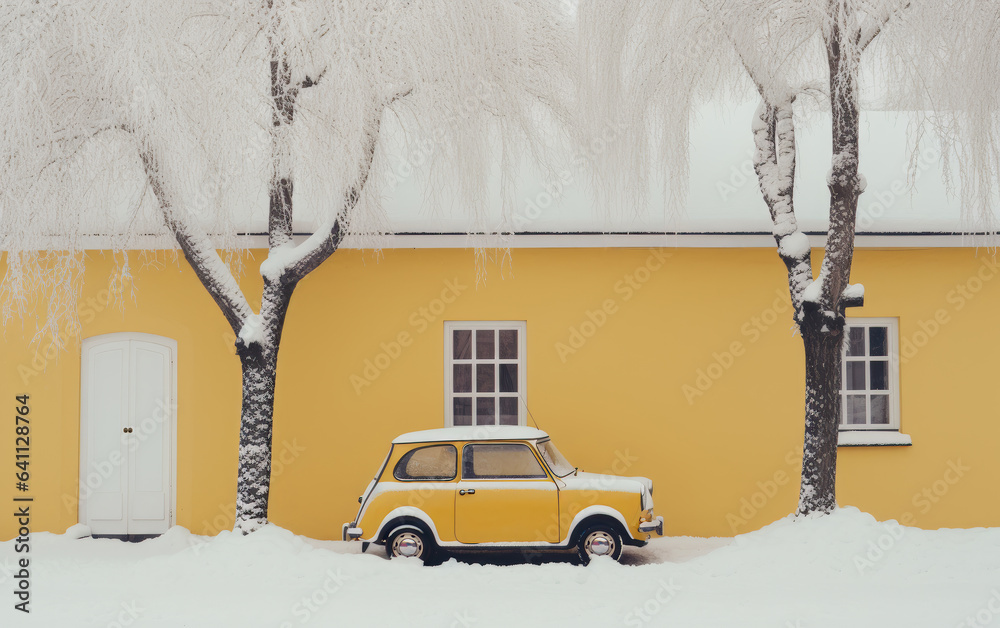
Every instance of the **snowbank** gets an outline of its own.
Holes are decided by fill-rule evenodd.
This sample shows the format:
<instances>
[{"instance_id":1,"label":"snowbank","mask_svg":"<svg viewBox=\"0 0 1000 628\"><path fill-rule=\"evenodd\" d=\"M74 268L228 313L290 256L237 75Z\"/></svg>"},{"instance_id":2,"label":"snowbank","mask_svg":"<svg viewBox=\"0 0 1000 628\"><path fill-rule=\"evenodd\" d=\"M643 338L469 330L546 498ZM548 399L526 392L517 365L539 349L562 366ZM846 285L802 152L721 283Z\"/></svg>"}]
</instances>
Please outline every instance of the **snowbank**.
<instances>
[{"instance_id":1,"label":"snowbank","mask_svg":"<svg viewBox=\"0 0 1000 628\"><path fill-rule=\"evenodd\" d=\"M137 544L74 537L81 531L75 527L65 535L32 535L31 616L13 611L14 542L0 543L0 590L5 592L0 618L1 626L417 626L449 627L534 626L700 626L801 628L823 626L983 626L1000 616L1000 529L924 531L881 522L851 507L830 516L800 521L782 520L756 532L729 539L665 538L643 549L627 551L622 564L597 559L587 568L561 562L513 565L449 563L428 569L408 561L387 561L379 547L362 556L359 544L313 541L271 525L248 537L227 533L203 538L178 527L159 538Z\"/></svg>"}]
</instances>

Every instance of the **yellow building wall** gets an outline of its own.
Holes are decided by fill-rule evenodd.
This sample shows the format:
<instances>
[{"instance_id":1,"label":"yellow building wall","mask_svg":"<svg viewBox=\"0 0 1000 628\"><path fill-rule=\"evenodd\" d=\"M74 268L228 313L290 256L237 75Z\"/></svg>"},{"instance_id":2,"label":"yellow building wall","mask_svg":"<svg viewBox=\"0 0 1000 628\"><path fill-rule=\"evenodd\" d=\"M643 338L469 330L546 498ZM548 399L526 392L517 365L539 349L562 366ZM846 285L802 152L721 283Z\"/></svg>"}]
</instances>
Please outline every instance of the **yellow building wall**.
<instances>
[{"instance_id":1,"label":"yellow building wall","mask_svg":"<svg viewBox=\"0 0 1000 628\"><path fill-rule=\"evenodd\" d=\"M276 524L315 538L339 538L341 524L354 518L358 496L376 471L394 436L407 431L444 426L443 320L527 320L527 403L538 426L551 434L565 455L583 470L652 477L656 504L670 535L727 536L754 530L793 511L797 501L803 422L803 351L792 331L783 266L772 249L516 249L501 265L486 263L487 278L477 284L477 268L471 250L429 250L341 251L299 285L288 316L280 354L275 416L270 518ZM912 436L914 446L839 448L838 500L877 516L927 528L1000 525L1000 505L992 497L1000 469L994 446L1000 436L1000 390L992 357L1000 351L1000 271L985 252L971 249L866 250L857 250L852 280L866 285L866 305L850 315L898 317L903 359L900 366L902 431ZM135 299L109 303L106 288L113 264L110 254L90 252L81 302L82 337L129 330L167 336L178 341L177 522L198 534L215 534L233 524L240 401L240 372L231 330L184 260L147 265L134 253ZM9 504L14 494L14 396L26 393L31 396L33 530L61 532L77 521L81 355L76 341L64 352L46 352L47 341L31 344L35 319L7 323L0 344L0 399L9 414L0 436L0 499ZM255 250L241 283L256 308L261 281L255 267L266 253ZM0 540L16 536L15 520L0 516Z\"/></svg>"}]
</instances>

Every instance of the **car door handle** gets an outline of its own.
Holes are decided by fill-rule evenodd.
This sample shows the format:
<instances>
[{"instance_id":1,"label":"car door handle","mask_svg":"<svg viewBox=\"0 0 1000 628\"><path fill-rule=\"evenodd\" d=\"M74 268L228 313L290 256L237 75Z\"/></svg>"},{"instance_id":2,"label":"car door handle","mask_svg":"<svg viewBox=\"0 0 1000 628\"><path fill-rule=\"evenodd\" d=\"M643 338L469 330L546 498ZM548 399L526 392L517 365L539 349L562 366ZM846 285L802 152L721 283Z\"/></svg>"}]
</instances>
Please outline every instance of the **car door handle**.
<instances>
[{"instance_id":1,"label":"car door handle","mask_svg":"<svg viewBox=\"0 0 1000 628\"><path fill-rule=\"evenodd\" d=\"M476 493L476 489L460 489L459 494L460 495L471 494L469 495L474 494Z\"/></svg>"}]
</instances>

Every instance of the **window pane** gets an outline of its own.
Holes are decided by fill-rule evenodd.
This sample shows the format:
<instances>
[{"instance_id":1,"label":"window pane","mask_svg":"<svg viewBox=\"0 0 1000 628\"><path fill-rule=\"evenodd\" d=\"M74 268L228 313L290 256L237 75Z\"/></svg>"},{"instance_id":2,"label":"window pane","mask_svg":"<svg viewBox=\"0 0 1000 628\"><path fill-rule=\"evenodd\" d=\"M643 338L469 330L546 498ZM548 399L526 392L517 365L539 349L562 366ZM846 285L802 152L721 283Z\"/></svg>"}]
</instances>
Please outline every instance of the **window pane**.
<instances>
[{"instance_id":1,"label":"window pane","mask_svg":"<svg viewBox=\"0 0 1000 628\"><path fill-rule=\"evenodd\" d=\"M871 424L889 425L889 414L888 407L889 395L871 395Z\"/></svg>"},{"instance_id":2,"label":"window pane","mask_svg":"<svg viewBox=\"0 0 1000 628\"><path fill-rule=\"evenodd\" d=\"M499 401L500 403L500 419L499 423L502 425L518 425L518 398L514 397L501 397Z\"/></svg>"},{"instance_id":3,"label":"window pane","mask_svg":"<svg viewBox=\"0 0 1000 628\"><path fill-rule=\"evenodd\" d=\"M517 364L500 364L500 392L518 392Z\"/></svg>"},{"instance_id":4,"label":"window pane","mask_svg":"<svg viewBox=\"0 0 1000 628\"><path fill-rule=\"evenodd\" d=\"M847 355L852 356L865 356L864 337L864 327L849 327L849 343Z\"/></svg>"},{"instance_id":5,"label":"window pane","mask_svg":"<svg viewBox=\"0 0 1000 628\"><path fill-rule=\"evenodd\" d=\"M870 364L870 374L871 390L888 390L888 362L884 361L873 361Z\"/></svg>"},{"instance_id":6,"label":"window pane","mask_svg":"<svg viewBox=\"0 0 1000 628\"><path fill-rule=\"evenodd\" d=\"M455 330L453 333L453 359L471 359L471 330Z\"/></svg>"},{"instance_id":7,"label":"window pane","mask_svg":"<svg viewBox=\"0 0 1000 628\"><path fill-rule=\"evenodd\" d=\"M517 359L518 342L517 341L517 330L499 330L499 355L500 359Z\"/></svg>"},{"instance_id":8,"label":"window pane","mask_svg":"<svg viewBox=\"0 0 1000 628\"><path fill-rule=\"evenodd\" d=\"M477 392L495 392L495 364L476 364L477 376Z\"/></svg>"},{"instance_id":9,"label":"window pane","mask_svg":"<svg viewBox=\"0 0 1000 628\"><path fill-rule=\"evenodd\" d=\"M847 424L866 424L866 399L865 395L848 395L845 399L845 411Z\"/></svg>"},{"instance_id":10,"label":"window pane","mask_svg":"<svg viewBox=\"0 0 1000 628\"><path fill-rule=\"evenodd\" d=\"M471 397L453 397L453 425L458 426L472 426L472 401Z\"/></svg>"},{"instance_id":11,"label":"window pane","mask_svg":"<svg viewBox=\"0 0 1000 628\"><path fill-rule=\"evenodd\" d=\"M866 363L862 361L846 362L846 373L845 390L866 390L865 379L865 369Z\"/></svg>"},{"instance_id":12,"label":"window pane","mask_svg":"<svg viewBox=\"0 0 1000 628\"><path fill-rule=\"evenodd\" d=\"M480 397L476 399L476 425L492 425L496 424L495 407L495 399L492 397Z\"/></svg>"},{"instance_id":13,"label":"window pane","mask_svg":"<svg viewBox=\"0 0 1000 628\"><path fill-rule=\"evenodd\" d=\"M471 444L464 447L463 454L463 477L469 479L545 478L546 474L528 446L521 444Z\"/></svg>"},{"instance_id":14,"label":"window pane","mask_svg":"<svg viewBox=\"0 0 1000 628\"><path fill-rule=\"evenodd\" d=\"M888 356L887 339L887 327L869 327L869 355L874 356Z\"/></svg>"},{"instance_id":15,"label":"window pane","mask_svg":"<svg viewBox=\"0 0 1000 628\"><path fill-rule=\"evenodd\" d=\"M452 445L441 445L418 448L404 455L394 469L394 478L401 480L450 480L455 478L457 473L457 449Z\"/></svg>"},{"instance_id":16,"label":"window pane","mask_svg":"<svg viewBox=\"0 0 1000 628\"><path fill-rule=\"evenodd\" d=\"M495 334L494 330L476 330L476 359L495 359Z\"/></svg>"},{"instance_id":17,"label":"window pane","mask_svg":"<svg viewBox=\"0 0 1000 628\"><path fill-rule=\"evenodd\" d=\"M453 364L453 392L472 392L472 364Z\"/></svg>"}]
</instances>

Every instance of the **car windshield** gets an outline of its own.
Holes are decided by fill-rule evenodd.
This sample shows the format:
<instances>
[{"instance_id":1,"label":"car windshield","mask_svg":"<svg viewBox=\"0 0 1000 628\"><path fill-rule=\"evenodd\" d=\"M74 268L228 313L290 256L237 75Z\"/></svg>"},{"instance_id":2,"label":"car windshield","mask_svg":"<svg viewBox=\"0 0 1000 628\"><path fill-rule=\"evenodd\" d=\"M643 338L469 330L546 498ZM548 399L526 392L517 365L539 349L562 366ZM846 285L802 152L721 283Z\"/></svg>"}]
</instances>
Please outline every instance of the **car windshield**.
<instances>
[{"instance_id":1,"label":"car windshield","mask_svg":"<svg viewBox=\"0 0 1000 628\"><path fill-rule=\"evenodd\" d=\"M558 477L565 477L577 470L569 463L550 440L545 440L537 442L537 447L542 457L553 473Z\"/></svg>"}]
</instances>

